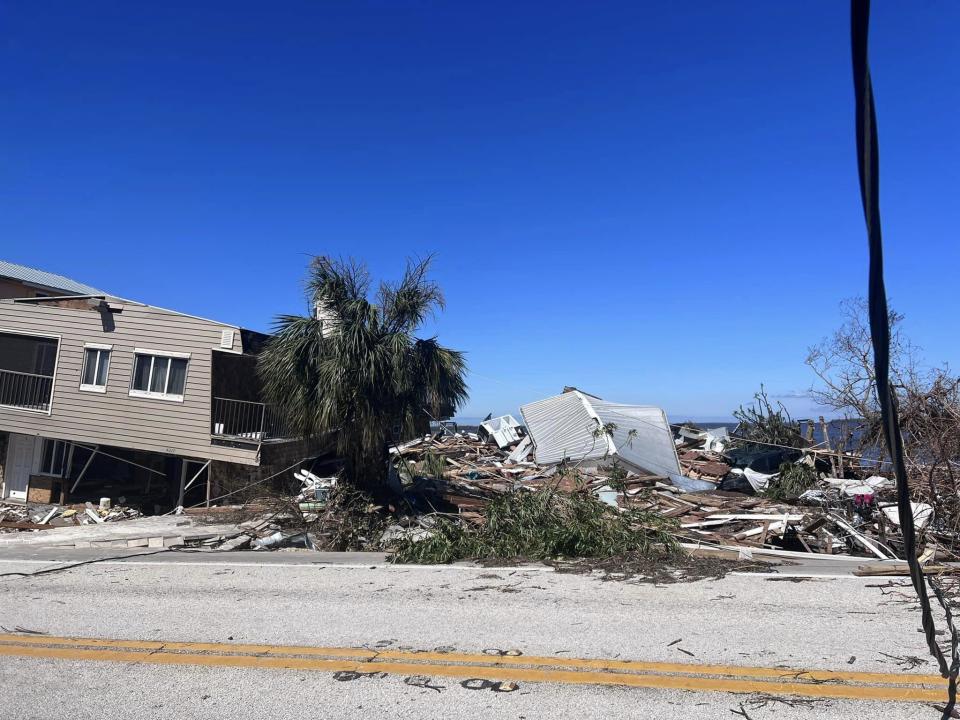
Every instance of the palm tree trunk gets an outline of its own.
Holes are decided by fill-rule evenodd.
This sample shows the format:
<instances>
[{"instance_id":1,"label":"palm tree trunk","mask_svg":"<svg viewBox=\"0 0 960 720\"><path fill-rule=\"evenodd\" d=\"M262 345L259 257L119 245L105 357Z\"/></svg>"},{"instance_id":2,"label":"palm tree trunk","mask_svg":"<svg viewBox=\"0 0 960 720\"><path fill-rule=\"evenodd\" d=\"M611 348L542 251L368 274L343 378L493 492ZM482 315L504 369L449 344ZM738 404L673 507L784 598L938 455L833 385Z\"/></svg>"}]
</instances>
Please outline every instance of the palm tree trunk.
<instances>
[{"instance_id":1,"label":"palm tree trunk","mask_svg":"<svg viewBox=\"0 0 960 720\"><path fill-rule=\"evenodd\" d=\"M388 499L392 495L389 485L389 453L385 445L378 449L358 449L345 457L344 470L343 474L345 481L369 495L376 501Z\"/></svg>"}]
</instances>

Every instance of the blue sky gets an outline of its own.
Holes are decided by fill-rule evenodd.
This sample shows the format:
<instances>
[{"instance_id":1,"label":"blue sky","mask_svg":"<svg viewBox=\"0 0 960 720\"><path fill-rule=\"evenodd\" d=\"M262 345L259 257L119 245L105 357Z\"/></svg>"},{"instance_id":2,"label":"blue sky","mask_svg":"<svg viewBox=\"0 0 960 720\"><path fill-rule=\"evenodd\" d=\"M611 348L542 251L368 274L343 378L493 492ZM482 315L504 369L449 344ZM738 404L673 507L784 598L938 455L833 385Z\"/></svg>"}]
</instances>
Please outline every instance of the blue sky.
<instances>
[{"instance_id":1,"label":"blue sky","mask_svg":"<svg viewBox=\"0 0 960 720\"><path fill-rule=\"evenodd\" d=\"M865 292L866 246L854 164L848 10L846 2L445 3L440 2L4 3L0 6L0 138L0 257L69 275L126 297L265 330L275 314L303 310L301 279L309 254L347 255L368 261L375 276L398 277L406 256L436 253L435 278L445 287L448 309L424 331L469 354L471 397L463 415L506 412L572 384L609 399L662 405L674 417L723 418L764 383L772 395L801 395L813 379L803 363L806 348L835 327L839 300ZM958 353L956 277L960 220L958 114L960 4L945 0L910 3L874 2L871 52L879 116L888 289L895 306L907 315L905 329L932 362L955 361ZM801 415L814 409L796 397L787 404Z\"/></svg>"}]
</instances>

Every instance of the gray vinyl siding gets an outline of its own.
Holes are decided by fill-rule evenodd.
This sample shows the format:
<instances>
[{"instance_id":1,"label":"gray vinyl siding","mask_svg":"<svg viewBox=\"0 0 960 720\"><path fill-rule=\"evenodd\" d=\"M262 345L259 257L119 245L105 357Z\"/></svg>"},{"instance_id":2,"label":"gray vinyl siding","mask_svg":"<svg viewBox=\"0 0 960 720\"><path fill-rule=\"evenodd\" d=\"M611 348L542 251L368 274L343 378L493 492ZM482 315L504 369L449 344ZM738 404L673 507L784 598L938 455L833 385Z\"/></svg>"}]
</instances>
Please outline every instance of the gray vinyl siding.
<instances>
[{"instance_id":1,"label":"gray vinyl siding","mask_svg":"<svg viewBox=\"0 0 960 720\"><path fill-rule=\"evenodd\" d=\"M154 307L125 302L122 313L112 313L115 329L105 331L98 311L66 308L45 304L0 302L0 330L61 336L50 414L0 406L0 430L196 458L210 459L256 465L259 461L256 449L223 447L211 443L211 378L212 354L220 345L222 330L234 330L234 351L240 351L240 328L182 315ZM180 353L190 353L182 402L129 395L135 348ZM113 345L105 393L80 390L85 343Z\"/></svg>"}]
</instances>

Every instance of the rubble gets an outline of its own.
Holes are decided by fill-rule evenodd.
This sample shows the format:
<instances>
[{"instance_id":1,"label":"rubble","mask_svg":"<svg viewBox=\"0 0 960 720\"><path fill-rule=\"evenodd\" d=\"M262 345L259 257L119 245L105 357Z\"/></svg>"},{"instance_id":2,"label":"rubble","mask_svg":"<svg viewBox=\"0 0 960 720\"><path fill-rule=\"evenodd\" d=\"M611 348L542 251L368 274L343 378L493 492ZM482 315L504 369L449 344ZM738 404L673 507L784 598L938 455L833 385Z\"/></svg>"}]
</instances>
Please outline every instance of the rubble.
<instances>
[{"instance_id":1,"label":"rubble","mask_svg":"<svg viewBox=\"0 0 960 720\"><path fill-rule=\"evenodd\" d=\"M141 513L136 509L119 505L111 507L109 502L105 504L101 501L100 507L89 503L67 506L33 503L0 502L0 532L11 532L48 529L56 527L73 526L109 522L116 522L141 517Z\"/></svg>"},{"instance_id":2,"label":"rubble","mask_svg":"<svg viewBox=\"0 0 960 720\"><path fill-rule=\"evenodd\" d=\"M321 476L303 468L292 473L301 488L296 496L264 498L244 507L203 509L205 522L221 522L234 512L235 531L195 536L198 547L218 550L299 548L337 550L383 550L428 540L452 527L483 529L494 501L543 490L578 496L588 495L627 517L659 518L668 523L657 527L685 548L719 553L716 557L751 559L754 554L784 557L821 555L893 562L904 558L894 481L849 452L840 463L826 462L817 446L797 448L768 445L718 428L705 430L669 424L658 408L614 404L574 390L522 408L522 415L534 423L528 429L510 415L486 419L476 433L455 431L448 427L389 448L397 500L380 506L329 474ZM140 512L104 497L98 506L0 503L0 532L12 533L102 525L140 518ZM914 518L925 560L932 568L952 559L960 536L924 487L914 489ZM570 431L570 417L585 421L584 430ZM575 451L562 454L565 443Z\"/></svg>"},{"instance_id":3,"label":"rubble","mask_svg":"<svg viewBox=\"0 0 960 720\"><path fill-rule=\"evenodd\" d=\"M868 469L858 473L853 462L846 465L847 478L831 478L815 449L763 448L718 431L689 431L677 433L678 463L684 478L709 481L710 490L691 492L677 485L669 474L639 473L615 456L581 465L572 461L543 465L534 462L538 437L536 430L505 449L472 433L440 434L415 439L391 451L408 496L432 498L433 506L420 509L475 524L483 522L483 509L495 498L506 493L555 488L562 491L592 493L604 502L625 510L648 511L678 522L673 534L686 547L734 550L743 558L759 552L839 556L890 561L902 558L903 550L895 499L895 481ZM913 503L918 530L926 532L930 559L952 559L944 543L938 543L938 534L952 536L951 529L937 526L935 509L928 503ZM797 496L780 499L778 493L784 468L803 467L813 486ZM391 528L383 544L399 537L429 537L429 524L414 523ZM742 493L723 490L738 476Z\"/></svg>"},{"instance_id":4,"label":"rubble","mask_svg":"<svg viewBox=\"0 0 960 720\"><path fill-rule=\"evenodd\" d=\"M511 414L494 418L489 417L480 424L478 431L480 439L485 440L492 439L499 448L503 449L511 446L518 442L525 434L525 428Z\"/></svg>"}]
</instances>

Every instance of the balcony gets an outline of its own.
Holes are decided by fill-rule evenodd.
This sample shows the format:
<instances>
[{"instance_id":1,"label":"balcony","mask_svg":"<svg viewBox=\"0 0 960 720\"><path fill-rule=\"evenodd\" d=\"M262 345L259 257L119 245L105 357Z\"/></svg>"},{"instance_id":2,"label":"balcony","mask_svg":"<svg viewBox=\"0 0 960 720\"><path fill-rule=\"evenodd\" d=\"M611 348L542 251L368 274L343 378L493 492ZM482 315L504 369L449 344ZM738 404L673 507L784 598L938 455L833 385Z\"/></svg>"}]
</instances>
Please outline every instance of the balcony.
<instances>
[{"instance_id":1,"label":"balcony","mask_svg":"<svg viewBox=\"0 0 960 720\"><path fill-rule=\"evenodd\" d=\"M274 407L263 403L215 397L212 404L211 437L222 440L253 443L259 443L292 439L294 435L287 428L284 416Z\"/></svg>"},{"instance_id":2,"label":"balcony","mask_svg":"<svg viewBox=\"0 0 960 720\"><path fill-rule=\"evenodd\" d=\"M59 342L56 338L16 333L12 332L0 332L0 406L10 407L29 411L50 413L52 390Z\"/></svg>"},{"instance_id":3,"label":"balcony","mask_svg":"<svg viewBox=\"0 0 960 720\"><path fill-rule=\"evenodd\" d=\"M35 411L49 412L54 376L0 369L0 406L4 406Z\"/></svg>"}]
</instances>

